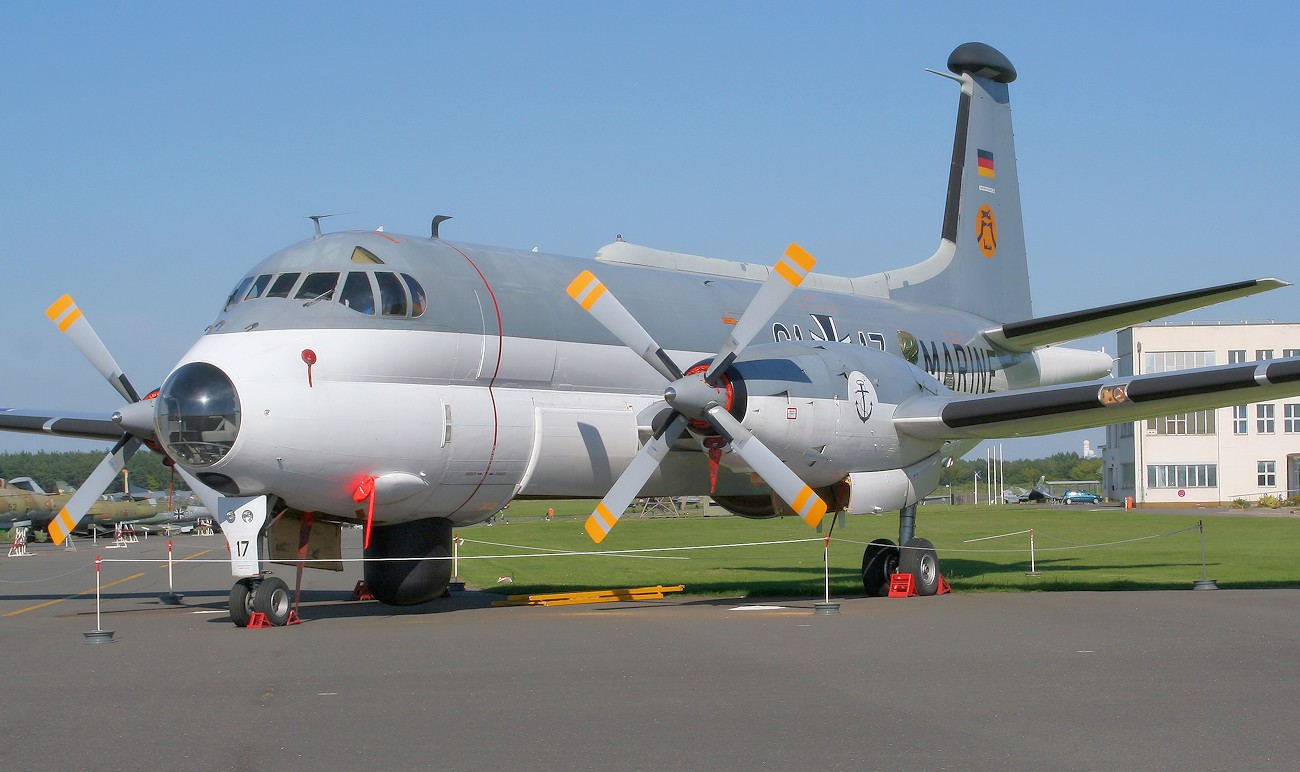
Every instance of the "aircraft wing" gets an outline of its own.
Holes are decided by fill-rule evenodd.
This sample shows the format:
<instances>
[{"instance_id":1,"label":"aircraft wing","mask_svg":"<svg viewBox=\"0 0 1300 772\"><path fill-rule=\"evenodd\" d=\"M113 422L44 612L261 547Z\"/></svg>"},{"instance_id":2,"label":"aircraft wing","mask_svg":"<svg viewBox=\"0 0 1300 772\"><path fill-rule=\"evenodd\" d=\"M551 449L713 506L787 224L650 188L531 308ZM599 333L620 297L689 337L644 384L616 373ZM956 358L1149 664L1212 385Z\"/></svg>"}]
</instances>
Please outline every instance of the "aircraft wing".
<instances>
[{"instance_id":1,"label":"aircraft wing","mask_svg":"<svg viewBox=\"0 0 1300 772\"><path fill-rule=\"evenodd\" d=\"M1288 282L1273 278L1262 278L1079 311L1009 323L984 332L983 336L996 345L1015 352L1025 352L1040 347L1111 331L1230 300L1288 286Z\"/></svg>"},{"instance_id":2,"label":"aircraft wing","mask_svg":"<svg viewBox=\"0 0 1300 772\"><path fill-rule=\"evenodd\" d=\"M0 408L0 431L11 431L56 436L112 441L118 441L125 433L121 426L99 414L86 414L6 408Z\"/></svg>"},{"instance_id":3,"label":"aircraft wing","mask_svg":"<svg viewBox=\"0 0 1300 772\"><path fill-rule=\"evenodd\" d=\"M992 394L963 397L925 396L905 401L895 410L894 421L898 433L926 439L989 439L1047 434L1115 424L1179 413L1275 399L1300 394L1300 357L1137 376L1122 376L1085 383L1022 389Z\"/></svg>"}]
</instances>

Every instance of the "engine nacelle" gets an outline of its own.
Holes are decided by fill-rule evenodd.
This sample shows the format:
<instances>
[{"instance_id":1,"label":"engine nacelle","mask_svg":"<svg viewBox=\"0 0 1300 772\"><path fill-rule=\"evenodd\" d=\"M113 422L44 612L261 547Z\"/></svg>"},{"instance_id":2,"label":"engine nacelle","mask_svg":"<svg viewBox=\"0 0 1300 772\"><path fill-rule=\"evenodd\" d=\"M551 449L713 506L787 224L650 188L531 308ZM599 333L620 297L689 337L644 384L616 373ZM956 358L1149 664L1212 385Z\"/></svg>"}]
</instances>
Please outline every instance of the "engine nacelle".
<instances>
[{"instance_id":1,"label":"engine nacelle","mask_svg":"<svg viewBox=\"0 0 1300 772\"><path fill-rule=\"evenodd\" d=\"M1088 381L1110 376L1113 368L1113 359L1103 351L1092 351L1054 346L1036 350L1005 370L1008 383L1011 389Z\"/></svg>"},{"instance_id":2,"label":"engine nacelle","mask_svg":"<svg viewBox=\"0 0 1300 772\"><path fill-rule=\"evenodd\" d=\"M871 514L892 510L898 510L917 503L936 488L946 459L937 455L905 469L894 469L871 472L854 472L847 475L848 497L846 511L850 514Z\"/></svg>"},{"instance_id":3,"label":"engine nacelle","mask_svg":"<svg viewBox=\"0 0 1300 772\"><path fill-rule=\"evenodd\" d=\"M896 406L912 396L948 393L932 376L901 358L875 349L848 344L783 342L749 347L727 372L731 380L743 382L744 404L732 408L743 424L811 486L818 489L839 484L851 473L885 472L907 468L935 455L943 443L902 436L894 429L893 416ZM722 463L744 464L729 454Z\"/></svg>"}]
</instances>

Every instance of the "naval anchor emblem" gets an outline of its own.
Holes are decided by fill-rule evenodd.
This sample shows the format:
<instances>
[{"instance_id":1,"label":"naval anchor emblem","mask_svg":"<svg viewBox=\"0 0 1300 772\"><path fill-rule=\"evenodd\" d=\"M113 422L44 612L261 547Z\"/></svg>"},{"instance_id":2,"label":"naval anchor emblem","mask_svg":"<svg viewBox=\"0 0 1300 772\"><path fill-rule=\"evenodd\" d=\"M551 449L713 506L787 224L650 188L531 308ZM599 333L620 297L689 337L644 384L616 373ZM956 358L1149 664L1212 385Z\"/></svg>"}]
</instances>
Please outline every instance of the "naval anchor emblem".
<instances>
[{"instance_id":1,"label":"naval anchor emblem","mask_svg":"<svg viewBox=\"0 0 1300 772\"><path fill-rule=\"evenodd\" d=\"M861 371L852 371L848 377L849 398L853 401L857 415L864 424L871 416L874 406L874 396L869 379Z\"/></svg>"}]
</instances>

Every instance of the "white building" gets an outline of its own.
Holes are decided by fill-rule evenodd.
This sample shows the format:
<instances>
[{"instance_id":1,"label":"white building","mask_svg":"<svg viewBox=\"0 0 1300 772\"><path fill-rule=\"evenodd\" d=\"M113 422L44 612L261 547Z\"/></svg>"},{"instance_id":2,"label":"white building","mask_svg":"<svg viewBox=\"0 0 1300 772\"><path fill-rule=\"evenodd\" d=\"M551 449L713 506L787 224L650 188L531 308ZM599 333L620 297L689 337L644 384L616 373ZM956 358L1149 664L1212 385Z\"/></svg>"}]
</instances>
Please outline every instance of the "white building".
<instances>
[{"instance_id":1,"label":"white building","mask_svg":"<svg viewBox=\"0 0 1300 772\"><path fill-rule=\"evenodd\" d=\"M1132 497L1137 504L1167 505L1226 504L1238 499L1253 501L1266 494L1286 498L1300 493L1300 396L1283 400L1262 402L1170 416L1107 427L1107 441L1103 454L1103 485L1106 496L1117 499ZM1141 325L1119 331L1116 375L1143 374L1300 355L1300 323L1195 323Z\"/></svg>"}]
</instances>

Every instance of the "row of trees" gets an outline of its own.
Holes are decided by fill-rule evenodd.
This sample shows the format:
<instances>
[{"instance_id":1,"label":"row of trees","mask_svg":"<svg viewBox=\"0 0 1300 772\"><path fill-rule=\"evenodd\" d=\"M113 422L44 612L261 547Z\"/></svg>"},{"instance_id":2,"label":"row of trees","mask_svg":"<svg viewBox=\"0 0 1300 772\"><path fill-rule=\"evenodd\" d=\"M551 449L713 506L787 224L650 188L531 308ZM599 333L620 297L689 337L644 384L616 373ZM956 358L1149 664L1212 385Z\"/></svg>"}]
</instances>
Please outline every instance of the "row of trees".
<instances>
[{"instance_id":1,"label":"row of trees","mask_svg":"<svg viewBox=\"0 0 1300 772\"><path fill-rule=\"evenodd\" d=\"M104 456L95 452L19 452L0 454L0 478L8 480L13 477L30 476L48 491L54 490L57 480L64 480L78 487ZM1003 466L1006 484L1029 488L1043 475L1050 480L1101 480L1101 458L1084 459L1076 452L1063 452L1041 459L1007 460ZM132 487L161 491L167 488L172 475L157 454L142 451L136 454L128 464ZM976 471L985 476L985 459L974 457L960 460L943 472L940 483L955 486L970 485ZM122 481L120 476L108 492L121 492Z\"/></svg>"},{"instance_id":2,"label":"row of trees","mask_svg":"<svg viewBox=\"0 0 1300 772\"><path fill-rule=\"evenodd\" d=\"M72 451L68 452L13 452L0 454L0 479L8 480L17 477L31 477L48 492L53 492L61 480L78 488L104 457L104 453L92 451ZM163 465L161 456L141 449L126 465L130 473L130 483L133 489L166 490L171 479L171 470ZM123 481L120 474L106 492L111 493L122 492ZM185 487L177 476L178 487Z\"/></svg>"},{"instance_id":3,"label":"row of trees","mask_svg":"<svg viewBox=\"0 0 1300 772\"><path fill-rule=\"evenodd\" d=\"M1041 477L1051 480L1101 480L1102 462L1101 458L1084 458L1075 452L1063 452L1039 459L1005 460L1002 466L1006 486L1032 487ZM981 480L986 479L986 462L983 457L977 458L972 456L959 460L942 474L940 483L955 486L970 485L976 471L980 472Z\"/></svg>"}]
</instances>

